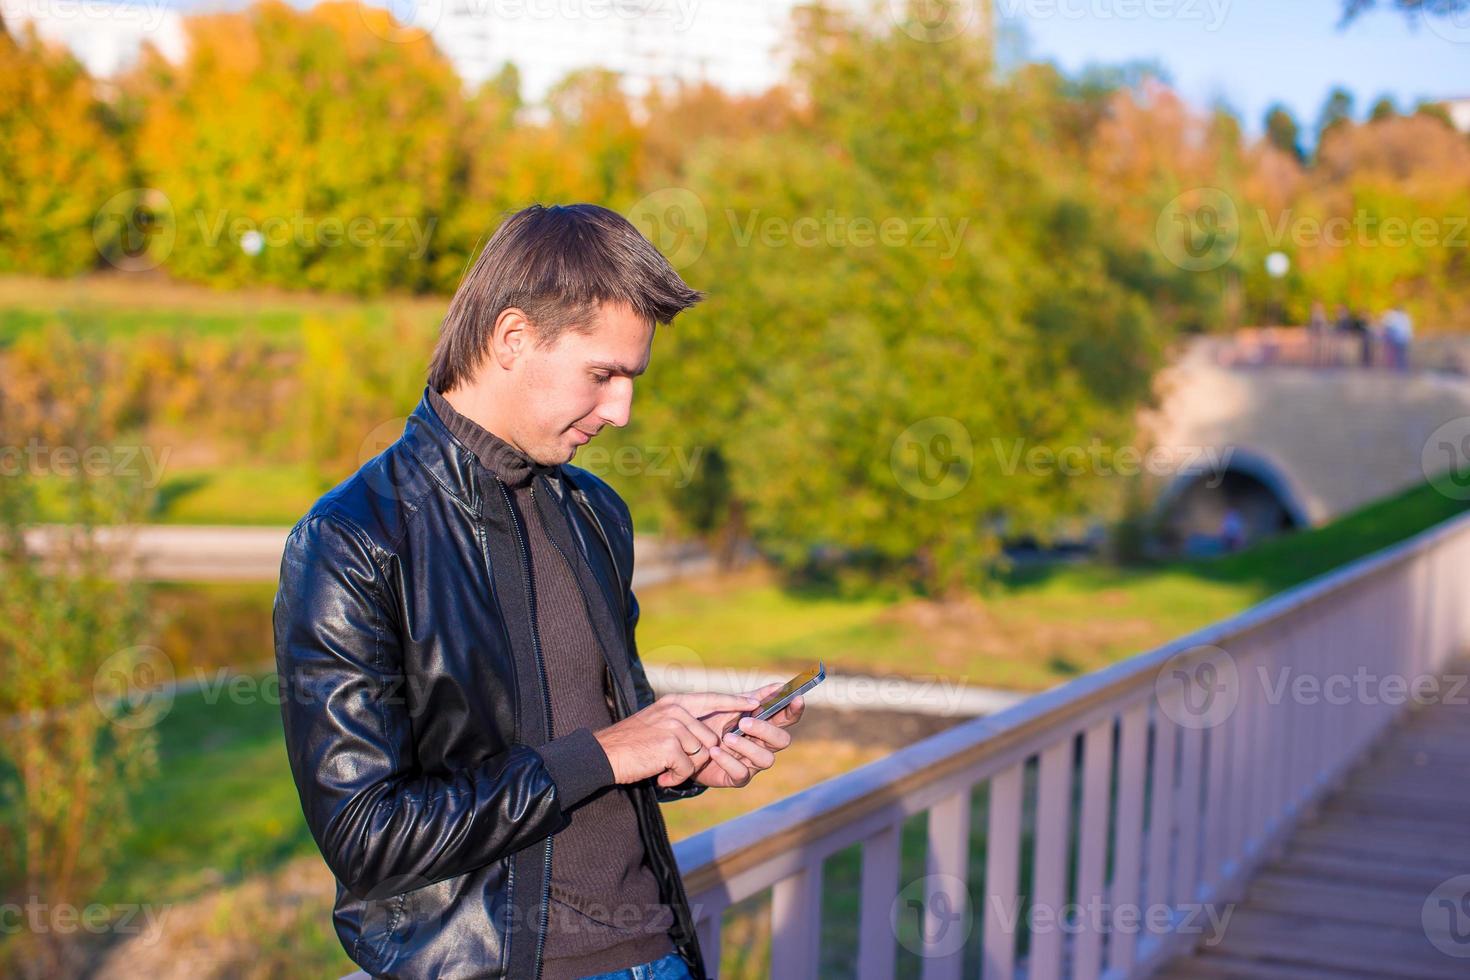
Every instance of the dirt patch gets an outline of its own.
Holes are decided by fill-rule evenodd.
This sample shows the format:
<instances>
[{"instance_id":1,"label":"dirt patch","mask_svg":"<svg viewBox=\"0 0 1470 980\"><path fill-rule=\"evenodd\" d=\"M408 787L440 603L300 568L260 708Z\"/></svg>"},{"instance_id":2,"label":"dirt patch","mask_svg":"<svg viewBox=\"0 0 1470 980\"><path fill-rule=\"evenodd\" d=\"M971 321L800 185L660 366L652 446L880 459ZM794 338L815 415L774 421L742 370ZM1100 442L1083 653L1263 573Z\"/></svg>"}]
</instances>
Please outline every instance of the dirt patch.
<instances>
[{"instance_id":1,"label":"dirt patch","mask_svg":"<svg viewBox=\"0 0 1470 980\"><path fill-rule=\"evenodd\" d=\"M981 599L969 597L945 602L917 599L903 602L881 612L874 621L900 630L911 647L918 649L940 669L962 679L972 674L978 660L1047 663L1054 674L1064 675L1095 669L1110 660L1105 651L1123 645L1143 649L1160 640L1157 624L1145 618L1092 618L1053 620L1037 615L1017 617L995 615ZM1127 602L1127 594L1116 590L1099 598L1100 606L1116 606Z\"/></svg>"},{"instance_id":2,"label":"dirt patch","mask_svg":"<svg viewBox=\"0 0 1470 980\"><path fill-rule=\"evenodd\" d=\"M109 948L100 957L93 976L101 980L195 980L199 978L238 978L252 980L288 976L342 976L355 968L342 952L327 942L302 943L303 934L331 932L331 910L335 895L335 882L319 857L294 859L275 872L259 876L202 897L158 910L162 925L155 933L133 936Z\"/></svg>"}]
</instances>

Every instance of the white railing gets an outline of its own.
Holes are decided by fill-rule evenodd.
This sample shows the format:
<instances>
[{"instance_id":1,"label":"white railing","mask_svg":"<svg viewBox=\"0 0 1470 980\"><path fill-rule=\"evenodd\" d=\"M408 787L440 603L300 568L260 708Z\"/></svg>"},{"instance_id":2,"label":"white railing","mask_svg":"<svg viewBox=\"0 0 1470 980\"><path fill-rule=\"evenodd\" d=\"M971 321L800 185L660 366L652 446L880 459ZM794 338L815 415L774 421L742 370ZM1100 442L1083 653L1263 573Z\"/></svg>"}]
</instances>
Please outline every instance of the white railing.
<instances>
[{"instance_id":1,"label":"white railing","mask_svg":"<svg viewBox=\"0 0 1470 980\"><path fill-rule=\"evenodd\" d=\"M892 922L901 892L923 894L923 930L904 933L903 945L921 958L924 980L962 977L968 944L985 980L1024 974L1028 980L1142 976L1198 943L1209 914L1238 899L1254 869L1408 705L1435 696L1430 686L1466 645L1470 606L1455 590L1470 578L1470 514L1283 593L1225 621L1047 692L995 715L967 722L868 765L681 841L675 848L711 972L720 964L722 914L733 904L770 891L771 977L819 978L823 860L843 849L861 844L860 910L856 927L856 974L864 980L894 977L899 936ZM900 832L907 817L927 814L926 875L918 882L900 882ZM970 884L972 793L985 793L983 880ZM1052 923L1076 906L1085 911L1062 928ZM1021 933L1029 932L1029 950L1017 949Z\"/></svg>"}]
</instances>

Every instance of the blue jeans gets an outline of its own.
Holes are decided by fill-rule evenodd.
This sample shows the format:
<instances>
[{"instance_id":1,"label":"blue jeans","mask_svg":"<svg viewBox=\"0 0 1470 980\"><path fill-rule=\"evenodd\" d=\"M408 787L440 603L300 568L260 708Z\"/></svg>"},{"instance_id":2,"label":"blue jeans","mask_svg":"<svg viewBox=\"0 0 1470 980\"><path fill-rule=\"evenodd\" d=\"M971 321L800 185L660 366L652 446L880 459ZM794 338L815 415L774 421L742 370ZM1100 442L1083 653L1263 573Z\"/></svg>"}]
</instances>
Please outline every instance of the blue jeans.
<instances>
[{"instance_id":1,"label":"blue jeans","mask_svg":"<svg viewBox=\"0 0 1470 980\"><path fill-rule=\"evenodd\" d=\"M692 980L691 975L686 965L677 952L672 952L659 959L628 968L587 977L582 980Z\"/></svg>"}]
</instances>

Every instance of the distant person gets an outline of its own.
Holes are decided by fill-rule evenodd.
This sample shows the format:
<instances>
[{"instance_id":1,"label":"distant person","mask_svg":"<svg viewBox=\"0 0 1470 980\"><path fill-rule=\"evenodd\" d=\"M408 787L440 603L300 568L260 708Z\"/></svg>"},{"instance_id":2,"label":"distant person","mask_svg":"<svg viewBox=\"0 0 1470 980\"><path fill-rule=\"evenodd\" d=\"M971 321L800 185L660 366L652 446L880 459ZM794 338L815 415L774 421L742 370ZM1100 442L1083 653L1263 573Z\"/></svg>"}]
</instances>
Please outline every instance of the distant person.
<instances>
[{"instance_id":1,"label":"distant person","mask_svg":"<svg viewBox=\"0 0 1470 980\"><path fill-rule=\"evenodd\" d=\"M1314 367L1321 367L1327 365L1330 348L1330 325L1322 301L1315 301L1312 306L1309 321L1307 326L1310 364Z\"/></svg>"},{"instance_id":2,"label":"distant person","mask_svg":"<svg viewBox=\"0 0 1470 980\"><path fill-rule=\"evenodd\" d=\"M1357 338L1359 349L1359 362L1361 367L1370 368L1373 364L1373 348L1374 336L1368 318L1358 311L1353 311L1349 314L1347 333Z\"/></svg>"},{"instance_id":3,"label":"distant person","mask_svg":"<svg viewBox=\"0 0 1470 980\"><path fill-rule=\"evenodd\" d=\"M1401 305L1396 305L1383 316L1383 333L1389 368L1400 371L1407 371L1409 364L1409 350L1413 333L1412 320Z\"/></svg>"},{"instance_id":4,"label":"distant person","mask_svg":"<svg viewBox=\"0 0 1470 980\"><path fill-rule=\"evenodd\" d=\"M1244 546L1245 528L1243 516L1238 508L1230 507L1225 512L1221 521L1220 538L1223 550L1227 553L1232 553L1240 550Z\"/></svg>"},{"instance_id":5,"label":"distant person","mask_svg":"<svg viewBox=\"0 0 1470 980\"><path fill-rule=\"evenodd\" d=\"M1340 304L1336 307L1335 323L1335 334L1338 339L1334 351L1334 364L1340 363L1341 358L1337 350L1349 348L1350 344L1356 341L1356 327L1354 317L1347 306Z\"/></svg>"}]
</instances>

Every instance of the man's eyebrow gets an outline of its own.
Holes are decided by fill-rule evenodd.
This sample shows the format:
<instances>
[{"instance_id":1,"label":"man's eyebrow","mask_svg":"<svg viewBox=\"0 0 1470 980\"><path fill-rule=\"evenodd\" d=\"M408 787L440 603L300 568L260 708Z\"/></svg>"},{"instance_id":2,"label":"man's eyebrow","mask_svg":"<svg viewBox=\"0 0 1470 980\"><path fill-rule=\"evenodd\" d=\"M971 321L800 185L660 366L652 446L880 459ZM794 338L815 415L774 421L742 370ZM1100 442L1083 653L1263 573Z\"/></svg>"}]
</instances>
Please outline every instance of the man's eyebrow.
<instances>
[{"instance_id":1,"label":"man's eyebrow","mask_svg":"<svg viewBox=\"0 0 1470 980\"><path fill-rule=\"evenodd\" d=\"M634 377L641 375L647 367L635 369L615 362L607 362L595 361L589 363L589 367L606 370L617 373L625 374Z\"/></svg>"}]
</instances>

